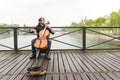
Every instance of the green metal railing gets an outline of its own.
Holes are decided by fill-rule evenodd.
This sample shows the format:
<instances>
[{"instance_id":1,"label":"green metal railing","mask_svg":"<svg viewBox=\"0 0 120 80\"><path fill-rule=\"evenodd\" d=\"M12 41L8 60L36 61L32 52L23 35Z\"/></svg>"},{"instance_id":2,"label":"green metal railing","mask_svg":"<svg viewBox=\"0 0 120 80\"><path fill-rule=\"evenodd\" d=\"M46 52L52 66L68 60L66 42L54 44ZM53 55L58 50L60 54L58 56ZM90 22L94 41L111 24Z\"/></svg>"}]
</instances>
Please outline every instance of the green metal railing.
<instances>
[{"instance_id":1,"label":"green metal railing","mask_svg":"<svg viewBox=\"0 0 120 80\"><path fill-rule=\"evenodd\" d=\"M74 47L76 47L76 48L81 50L96 49L120 49L120 27L52 27L52 28L55 32L56 33L58 31L60 31L65 32L61 34L56 36L51 37L51 40L57 42L67 45ZM24 32L25 33L30 34L29 31L30 28L34 28L32 27L0 27L0 35L10 32L13 32L13 38L14 42L13 40L14 44L13 42L14 46L12 47L6 45L8 44L2 44L0 41L0 46L5 47L9 49L14 50L17 52L17 51L25 48L31 46L29 43L29 45L25 45L19 48L18 47L18 31ZM82 39L81 46L71 44L71 43L59 40L57 38L67 35L72 34L76 35L75 33L77 32L77 34L81 34L82 35L81 38ZM93 34L100 37L100 36L109 38L110 39L106 39L97 43L89 45L87 45L89 34ZM92 47L96 46L107 43L108 43L109 41L110 45L112 40L114 44L114 42L118 45L116 45L117 47L107 48L103 47L105 48L94 48ZM94 43L94 40L91 42ZM61 30L57 30L58 29L59 29Z\"/></svg>"}]
</instances>

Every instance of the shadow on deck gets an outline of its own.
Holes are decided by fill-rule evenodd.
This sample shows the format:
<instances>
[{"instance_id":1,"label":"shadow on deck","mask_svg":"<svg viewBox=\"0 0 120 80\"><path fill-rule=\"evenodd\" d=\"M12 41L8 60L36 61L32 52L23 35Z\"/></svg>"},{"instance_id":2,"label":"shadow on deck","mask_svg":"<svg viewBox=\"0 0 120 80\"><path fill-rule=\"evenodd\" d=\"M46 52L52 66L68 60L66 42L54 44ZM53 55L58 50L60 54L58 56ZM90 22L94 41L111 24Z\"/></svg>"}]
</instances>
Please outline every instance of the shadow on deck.
<instances>
[{"instance_id":1,"label":"shadow on deck","mask_svg":"<svg viewBox=\"0 0 120 80\"><path fill-rule=\"evenodd\" d=\"M29 57L31 56L30 51L23 51L17 54L13 53L10 51L1 51L0 54L0 80L116 80L120 79L120 52L118 51L110 51L112 52L106 51L88 51L84 53L80 51L51 51L51 60L49 61L45 59L42 57L39 59L34 60L30 60ZM44 66L47 70L47 74L43 76L37 77L32 77L26 76L26 72L28 67L35 66L37 65L41 65Z\"/></svg>"}]
</instances>

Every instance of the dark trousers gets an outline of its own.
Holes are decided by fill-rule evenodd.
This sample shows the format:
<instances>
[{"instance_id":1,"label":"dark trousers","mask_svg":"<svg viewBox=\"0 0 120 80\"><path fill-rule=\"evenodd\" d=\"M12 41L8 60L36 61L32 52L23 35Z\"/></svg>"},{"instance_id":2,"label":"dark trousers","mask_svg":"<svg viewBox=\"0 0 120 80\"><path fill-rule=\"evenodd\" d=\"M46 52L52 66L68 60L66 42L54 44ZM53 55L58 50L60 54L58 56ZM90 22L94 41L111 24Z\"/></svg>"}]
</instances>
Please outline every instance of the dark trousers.
<instances>
[{"instance_id":1,"label":"dark trousers","mask_svg":"<svg viewBox=\"0 0 120 80\"><path fill-rule=\"evenodd\" d=\"M45 52L47 56L48 54L49 56L49 52L51 47L51 41L48 37L48 48L44 51L40 51L39 54L42 54L40 53ZM34 46L34 42L35 42L37 38L36 38L31 41L32 51L32 56L36 56L36 48Z\"/></svg>"}]
</instances>

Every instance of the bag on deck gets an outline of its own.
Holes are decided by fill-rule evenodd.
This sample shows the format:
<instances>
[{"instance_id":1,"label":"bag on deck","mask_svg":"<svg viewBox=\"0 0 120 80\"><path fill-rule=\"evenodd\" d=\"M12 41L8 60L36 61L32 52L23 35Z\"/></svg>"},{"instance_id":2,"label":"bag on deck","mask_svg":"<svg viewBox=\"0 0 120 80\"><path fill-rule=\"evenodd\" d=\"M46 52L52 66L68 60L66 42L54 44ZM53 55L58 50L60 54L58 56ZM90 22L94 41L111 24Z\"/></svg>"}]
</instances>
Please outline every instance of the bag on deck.
<instances>
[{"instance_id":1,"label":"bag on deck","mask_svg":"<svg viewBox=\"0 0 120 80\"><path fill-rule=\"evenodd\" d=\"M46 69L41 66L37 66L35 67L31 67L27 69L27 75L30 76L41 76L46 74Z\"/></svg>"}]
</instances>

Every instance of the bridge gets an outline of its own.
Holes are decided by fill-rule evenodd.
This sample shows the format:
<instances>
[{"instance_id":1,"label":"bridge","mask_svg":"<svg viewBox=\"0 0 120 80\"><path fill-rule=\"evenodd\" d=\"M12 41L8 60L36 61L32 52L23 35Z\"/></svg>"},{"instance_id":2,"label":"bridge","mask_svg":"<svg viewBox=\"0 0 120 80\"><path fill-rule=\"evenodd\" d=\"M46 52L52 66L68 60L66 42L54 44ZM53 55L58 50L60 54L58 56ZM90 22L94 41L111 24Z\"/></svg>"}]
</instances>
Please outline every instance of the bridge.
<instances>
[{"instance_id":1,"label":"bridge","mask_svg":"<svg viewBox=\"0 0 120 80\"><path fill-rule=\"evenodd\" d=\"M4 35L3 36L7 34L9 37L9 31L12 32L12 43L10 39L8 42L13 44L15 45L11 46L7 45L7 43L3 44L2 42L6 40L4 40L0 42L0 46L4 47L5 48L3 51L1 47L0 54L0 80L119 80L120 78L120 53L119 48L120 50L120 43L119 45L120 39L120 27L69 27L53 27L52 26L53 30L58 28L60 30L61 28L61 32L65 32L64 33L53 36L51 38L52 41L60 43L65 45L75 47L72 49L67 49L69 48L63 49L60 48L56 49L52 48L50 52L51 56L51 60L50 61L46 60L42 55L40 59L32 60L28 59L31 55L30 49L25 49L31 45L29 44L23 46L19 46L20 41L18 37L20 36L18 35L25 35L29 34L28 29L32 27L25 28L21 27L7 27L5 28L0 28L1 32L0 31L0 35ZM47 74L43 76L37 77L30 77L26 75L27 68L33 66L40 66L40 65L45 67L47 70ZM58 38L67 35L73 36L71 34L75 35L80 36L80 41L81 43L77 45L70 42L62 41L56 38ZM102 39L102 42L101 40L97 43L94 43L95 38L96 39ZM106 44L106 43L113 46L105 46L107 45L100 47L100 45ZM18 34L19 30L23 32L23 34ZM88 40L93 41L92 44L87 43L89 42ZM92 37L89 35L91 33ZM98 46L99 47L94 47L94 46ZM92 38L93 40L89 39Z\"/></svg>"}]
</instances>

